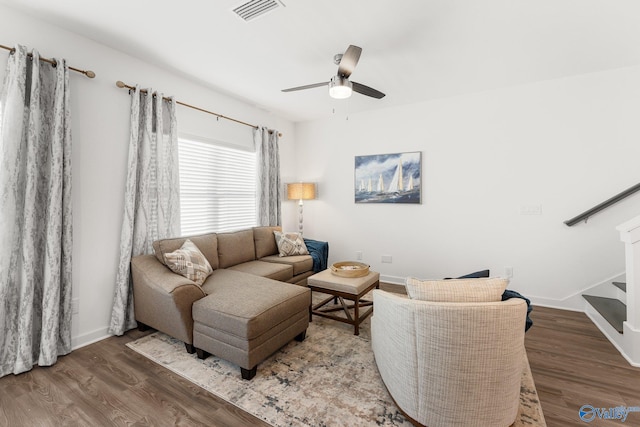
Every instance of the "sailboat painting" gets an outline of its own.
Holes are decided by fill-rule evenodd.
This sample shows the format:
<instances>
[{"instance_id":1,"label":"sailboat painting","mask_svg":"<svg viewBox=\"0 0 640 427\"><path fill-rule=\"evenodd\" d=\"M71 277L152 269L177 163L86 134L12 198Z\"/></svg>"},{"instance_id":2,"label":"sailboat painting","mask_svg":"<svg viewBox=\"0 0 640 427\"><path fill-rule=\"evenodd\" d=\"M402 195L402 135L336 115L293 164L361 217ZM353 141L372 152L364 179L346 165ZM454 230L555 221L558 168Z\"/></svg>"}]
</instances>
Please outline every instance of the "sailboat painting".
<instances>
[{"instance_id":1,"label":"sailboat painting","mask_svg":"<svg viewBox=\"0 0 640 427\"><path fill-rule=\"evenodd\" d=\"M355 156L355 203L398 203L421 204L421 152L407 152L402 153L359 156Z\"/></svg>"}]
</instances>

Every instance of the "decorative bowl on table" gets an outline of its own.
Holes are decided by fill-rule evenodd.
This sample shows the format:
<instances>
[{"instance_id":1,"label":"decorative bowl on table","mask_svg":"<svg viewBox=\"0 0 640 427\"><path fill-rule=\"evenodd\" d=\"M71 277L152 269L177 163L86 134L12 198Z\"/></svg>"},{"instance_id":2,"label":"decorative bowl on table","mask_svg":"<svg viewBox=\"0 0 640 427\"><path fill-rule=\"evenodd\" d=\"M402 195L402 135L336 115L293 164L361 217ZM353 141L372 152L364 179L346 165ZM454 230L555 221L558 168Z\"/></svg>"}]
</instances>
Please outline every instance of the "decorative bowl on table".
<instances>
[{"instance_id":1,"label":"decorative bowl on table","mask_svg":"<svg viewBox=\"0 0 640 427\"><path fill-rule=\"evenodd\" d=\"M358 262L352 261L345 261L343 262L338 262L331 265L330 268L332 273L338 276L349 278L362 277L368 275L370 266L366 264Z\"/></svg>"}]
</instances>

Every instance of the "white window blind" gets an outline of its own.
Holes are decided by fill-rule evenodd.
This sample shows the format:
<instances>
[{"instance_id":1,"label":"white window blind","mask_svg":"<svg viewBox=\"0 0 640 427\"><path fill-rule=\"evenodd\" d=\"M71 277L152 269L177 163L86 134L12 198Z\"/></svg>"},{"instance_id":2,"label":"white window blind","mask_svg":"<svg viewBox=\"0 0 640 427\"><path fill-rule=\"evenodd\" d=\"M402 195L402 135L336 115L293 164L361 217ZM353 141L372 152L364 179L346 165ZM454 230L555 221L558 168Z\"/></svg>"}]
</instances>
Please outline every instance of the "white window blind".
<instances>
[{"instance_id":1,"label":"white window blind","mask_svg":"<svg viewBox=\"0 0 640 427\"><path fill-rule=\"evenodd\" d=\"M256 153L231 148L213 143L179 137L181 224L182 232L184 236L212 232L220 232L256 226Z\"/></svg>"}]
</instances>

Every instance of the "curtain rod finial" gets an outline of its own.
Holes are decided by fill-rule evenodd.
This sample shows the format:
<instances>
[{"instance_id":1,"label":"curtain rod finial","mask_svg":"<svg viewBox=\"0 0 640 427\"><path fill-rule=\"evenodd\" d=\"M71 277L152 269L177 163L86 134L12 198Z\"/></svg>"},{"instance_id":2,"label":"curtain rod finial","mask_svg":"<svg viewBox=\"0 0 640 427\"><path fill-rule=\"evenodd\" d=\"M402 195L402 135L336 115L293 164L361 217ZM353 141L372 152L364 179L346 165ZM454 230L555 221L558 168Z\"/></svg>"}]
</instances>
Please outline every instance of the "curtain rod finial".
<instances>
[{"instance_id":1,"label":"curtain rod finial","mask_svg":"<svg viewBox=\"0 0 640 427\"><path fill-rule=\"evenodd\" d=\"M84 72L87 77L92 79L95 78L96 75L95 72L91 71L92 70L88 70Z\"/></svg>"},{"instance_id":2,"label":"curtain rod finial","mask_svg":"<svg viewBox=\"0 0 640 427\"><path fill-rule=\"evenodd\" d=\"M127 85L123 82L118 80L116 83L116 86L120 88L125 88L126 86Z\"/></svg>"}]
</instances>

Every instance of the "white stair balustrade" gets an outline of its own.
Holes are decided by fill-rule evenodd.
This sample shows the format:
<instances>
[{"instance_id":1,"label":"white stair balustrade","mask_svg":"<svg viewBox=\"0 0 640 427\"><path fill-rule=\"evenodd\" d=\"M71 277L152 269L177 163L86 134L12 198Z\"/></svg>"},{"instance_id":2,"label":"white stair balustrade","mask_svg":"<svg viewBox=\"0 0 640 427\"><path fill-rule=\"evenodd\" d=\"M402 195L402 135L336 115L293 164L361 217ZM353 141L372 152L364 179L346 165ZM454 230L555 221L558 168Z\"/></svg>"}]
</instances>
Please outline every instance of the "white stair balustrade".
<instances>
[{"instance_id":1,"label":"white stair balustrade","mask_svg":"<svg viewBox=\"0 0 640 427\"><path fill-rule=\"evenodd\" d=\"M620 239L625 245L626 281L626 320L623 324L623 332L621 341L617 340L621 345L617 345L623 356L634 366L640 366L640 215L616 227L620 233Z\"/></svg>"}]
</instances>

